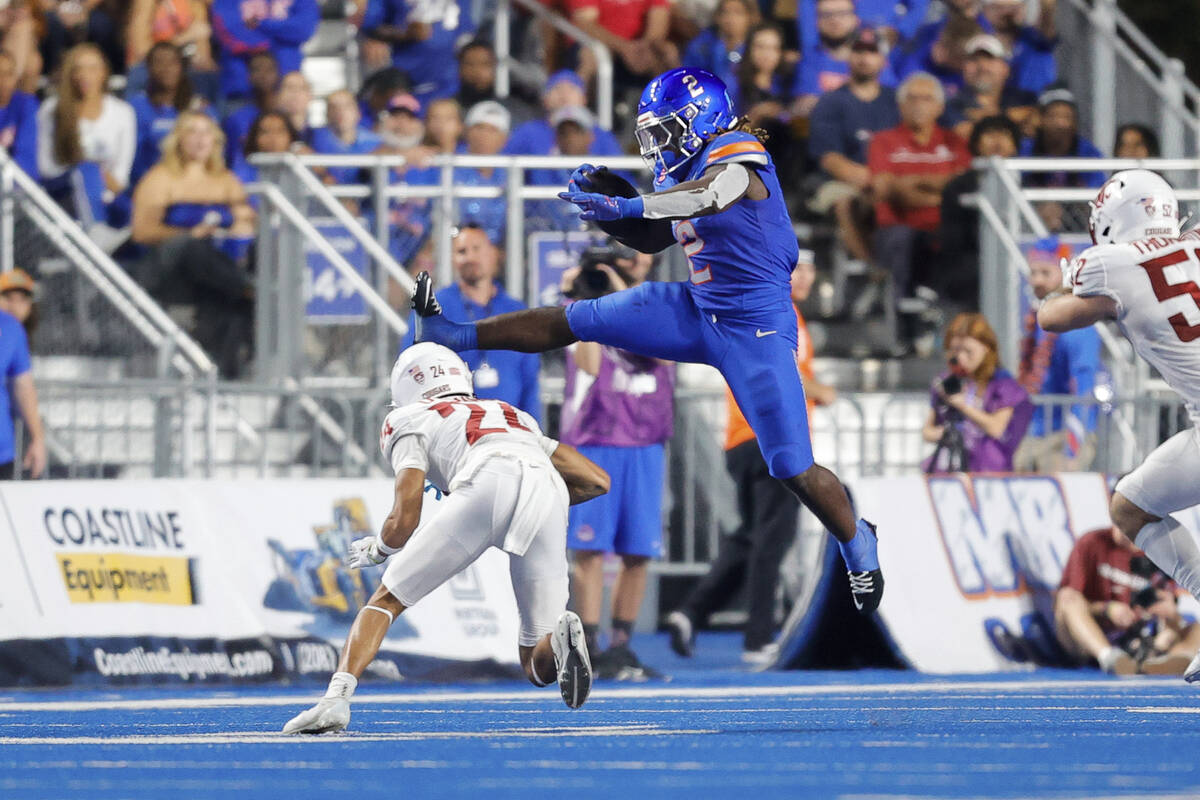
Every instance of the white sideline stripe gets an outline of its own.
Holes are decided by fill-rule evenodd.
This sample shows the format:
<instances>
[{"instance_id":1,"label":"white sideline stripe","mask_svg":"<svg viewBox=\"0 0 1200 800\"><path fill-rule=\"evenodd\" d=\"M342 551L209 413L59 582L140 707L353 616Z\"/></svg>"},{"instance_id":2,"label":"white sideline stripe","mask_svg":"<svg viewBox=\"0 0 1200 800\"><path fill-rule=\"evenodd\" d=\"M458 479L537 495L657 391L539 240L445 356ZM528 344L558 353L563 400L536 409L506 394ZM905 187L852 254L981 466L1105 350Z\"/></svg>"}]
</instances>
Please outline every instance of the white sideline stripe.
<instances>
[{"instance_id":1,"label":"white sideline stripe","mask_svg":"<svg viewBox=\"0 0 1200 800\"><path fill-rule=\"evenodd\" d=\"M1105 678L1088 680L990 681L907 683L862 685L844 684L787 686L713 687L654 687L599 689L592 692L590 700L786 697L845 695L853 697L894 694L921 695L942 693L953 694L979 692L1020 694L1072 689L1093 689L1115 694L1126 693L1131 685L1177 687L1179 678L1143 679L1133 684ZM180 709L308 705L313 700L309 695L289 696L168 698L137 700L118 699L89 701L0 701L0 713L18 711L49 711L70 712L119 709ZM356 695L353 701L356 707L387 704L423 704L495 701L523 703L552 702L558 698L548 693L530 691L368 693Z\"/></svg>"},{"instance_id":2,"label":"white sideline stripe","mask_svg":"<svg viewBox=\"0 0 1200 800\"><path fill-rule=\"evenodd\" d=\"M433 740L525 738L557 737L566 735L578 737L706 735L720 733L716 730L702 729L676 730L644 725L589 727L557 727L541 729L507 729L487 731L417 731L392 733L295 735L281 733L241 732L158 735L52 737L0 737L0 745L112 745L117 744L164 745L258 744L301 742L371 742Z\"/></svg>"},{"instance_id":3,"label":"white sideline stripe","mask_svg":"<svg viewBox=\"0 0 1200 800\"><path fill-rule=\"evenodd\" d=\"M1125 709L1128 713L1175 714L1200 714L1200 707L1130 707Z\"/></svg>"}]
</instances>

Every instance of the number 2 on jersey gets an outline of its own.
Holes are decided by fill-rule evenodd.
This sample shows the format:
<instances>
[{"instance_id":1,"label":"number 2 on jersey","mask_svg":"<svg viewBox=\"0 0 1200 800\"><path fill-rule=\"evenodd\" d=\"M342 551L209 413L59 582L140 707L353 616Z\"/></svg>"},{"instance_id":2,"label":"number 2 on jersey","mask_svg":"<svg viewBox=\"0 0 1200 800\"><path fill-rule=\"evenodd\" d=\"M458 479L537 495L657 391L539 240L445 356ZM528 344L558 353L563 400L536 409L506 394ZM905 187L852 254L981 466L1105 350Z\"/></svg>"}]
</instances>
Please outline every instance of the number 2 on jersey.
<instances>
[{"instance_id":1,"label":"number 2 on jersey","mask_svg":"<svg viewBox=\"0 0 1200 800\"><path fill-rule=\"evenodd\" d=\"M1161 302L1184 295L1189 295L1200 311L1200 287L1193 281L1186 281L1178 283L1169 283L1164 274L1165 268L1189 261L1189 255L1200 259L1200 249L1194 248L1190 250L1181 250L1138 264L1147 272L1156 298ZM1180 340L1186 343L1200 338L1200 325L1190 325L1184 314L1182 312L1171 315L1168 319Z\"/></svg>"},{"instance_id":2,"label":"number 2 on jersey","mask_svg":"<svg viewBox=\"0 0 1200 800\"><path fill-rule=\"evenodd\" d=\"M465 406L470 412L466 425L466 436L468 444L472 445L485 435L500 433L506 433L514 429L528 432L531 430L521 423L515 409L508 404L502 401L498 403L501 409L506 427L481 427L488 410L477 403L458 401L443 401L430 406L431 410L438 412L443 418L449 417L458 406Z\"/></svg>"},{"instance_id":3,"label":"number 2 on jersey","mask_svg":"<svg viewBox=\"0 0 1200 800\"><path fill-rule=\"evenodd\" d=\"M677 224L675 234L688 260L690 269L690 279L693 284L703 284L712 280L711 269L708 265L699 268L695 258L703 249L705 245L704 241L699 237L692 222L687 219Z\"/></svg>"}]
</instances>

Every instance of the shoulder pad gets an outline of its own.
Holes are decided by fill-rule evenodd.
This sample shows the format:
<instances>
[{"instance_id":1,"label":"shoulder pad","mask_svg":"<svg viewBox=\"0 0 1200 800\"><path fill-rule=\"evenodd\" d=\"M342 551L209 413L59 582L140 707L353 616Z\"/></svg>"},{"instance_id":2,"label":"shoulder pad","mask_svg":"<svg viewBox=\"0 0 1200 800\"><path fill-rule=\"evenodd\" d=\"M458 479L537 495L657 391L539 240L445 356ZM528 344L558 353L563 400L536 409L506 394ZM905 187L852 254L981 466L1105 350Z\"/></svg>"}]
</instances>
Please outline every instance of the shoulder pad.
<instances>
[{"instance_id":1,"label":"shoulder pad","mask_svg":"<svg viewBox=\"0 0 1200 800\"><path fill-rule=\"evenodd\" d=\"M769 164L769 157L763 144L756 136L739 131L731 131L719 135L708 142L701 156L702 170L714 164L737 162L764 165Z\"/></svg>"}]
</instances>

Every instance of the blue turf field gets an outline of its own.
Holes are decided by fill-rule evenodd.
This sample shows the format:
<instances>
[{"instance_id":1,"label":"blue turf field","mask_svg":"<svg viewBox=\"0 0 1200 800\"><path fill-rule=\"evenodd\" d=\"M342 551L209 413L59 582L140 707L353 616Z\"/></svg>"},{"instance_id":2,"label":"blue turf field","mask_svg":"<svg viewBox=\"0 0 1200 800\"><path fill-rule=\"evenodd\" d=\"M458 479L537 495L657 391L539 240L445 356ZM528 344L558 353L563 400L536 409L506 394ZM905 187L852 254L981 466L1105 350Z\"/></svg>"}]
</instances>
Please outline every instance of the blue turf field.
<instances>
[{"instance_id":1,"label":"blue turf field","mask_svg":"<svg viewBox=\"0 0 1200 800\"><path fill-rule=\"evenodd\" d=\"M636 798L668 796L843 797L1163 797L1200 795L1200 694L1180 680L1114 680L1089 671L1041 671L1026 674L938 678L896 671L748 673L736 668L736 638L718 635L701 638L708 654L695 665L669 656L660 642L639 641L643 659L672 671L675 679L635 685L603 683L582 710L568 711L553 690L506 684L360 688L349 734L301 738L276 734L283 722L321 694L319 688L65 693L29 692L0 695L0 798L91 796L109 798L366 797L538 797L548 790L559 796Z\"/></svg>"}]
</instances>

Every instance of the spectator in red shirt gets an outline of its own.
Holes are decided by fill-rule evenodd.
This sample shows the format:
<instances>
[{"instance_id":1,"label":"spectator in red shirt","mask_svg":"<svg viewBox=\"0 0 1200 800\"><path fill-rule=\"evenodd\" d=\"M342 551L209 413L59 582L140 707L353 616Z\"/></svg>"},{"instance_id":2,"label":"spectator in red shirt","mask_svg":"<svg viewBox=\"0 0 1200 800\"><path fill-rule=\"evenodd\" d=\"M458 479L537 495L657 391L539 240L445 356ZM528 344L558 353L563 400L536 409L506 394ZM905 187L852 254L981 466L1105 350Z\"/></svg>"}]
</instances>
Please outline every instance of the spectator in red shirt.
<instances>
[{"instance_id":1,"label":"spectator in red shirt","mask_svg":"<svg viewBox=\"0 0 1200 800\"><path fill-rule=\"evenodd\" d=\"M614 83L621 88L635 88L640 91L646 79L678 65L678 50L668 39L670 24L670 0L564 0L572 23L607 46L614 56ZM589 51L581 49L579 72L587 81L595 74L595 67Z\"/></svg>"},{"instance_id":2,"label":"spectator in red shirt","mask_svg":"<svg viewBox=\"0 0 1200 800\"><path fill-rule=\"evenodd\" d=\"M1183 621L1176 606L1175 586L1115 527L1091 531L1078 539L1069 557L1055 599L1054 610L1056 637L1065 650L1082 664L1094 659L1105 672L1118 675L1136 674L1181 675L1200 644L1200 625Z\"/></svg>"},{"instance_id":3,"label":"spectator in red shirt","mask_svg":"<svg viewBox=\"0 0 1200 800\"><path fill-rule=\"evenodd\" d=\"M877 230L874 235L873 250L876 265L893 280L894 301L906 297L917 284L936 288L940 282L936 274L913 274L913 264L935 264L942 193L946 183L969 167L969 155L964 141L951 131L936 125L946 105L941 82L928 73L915 73L903 82L897 92L901 123L897 127L877 132L871 139L867 164L871 174L871 190L874 195Z\"/></svg>"}]
</instances>

